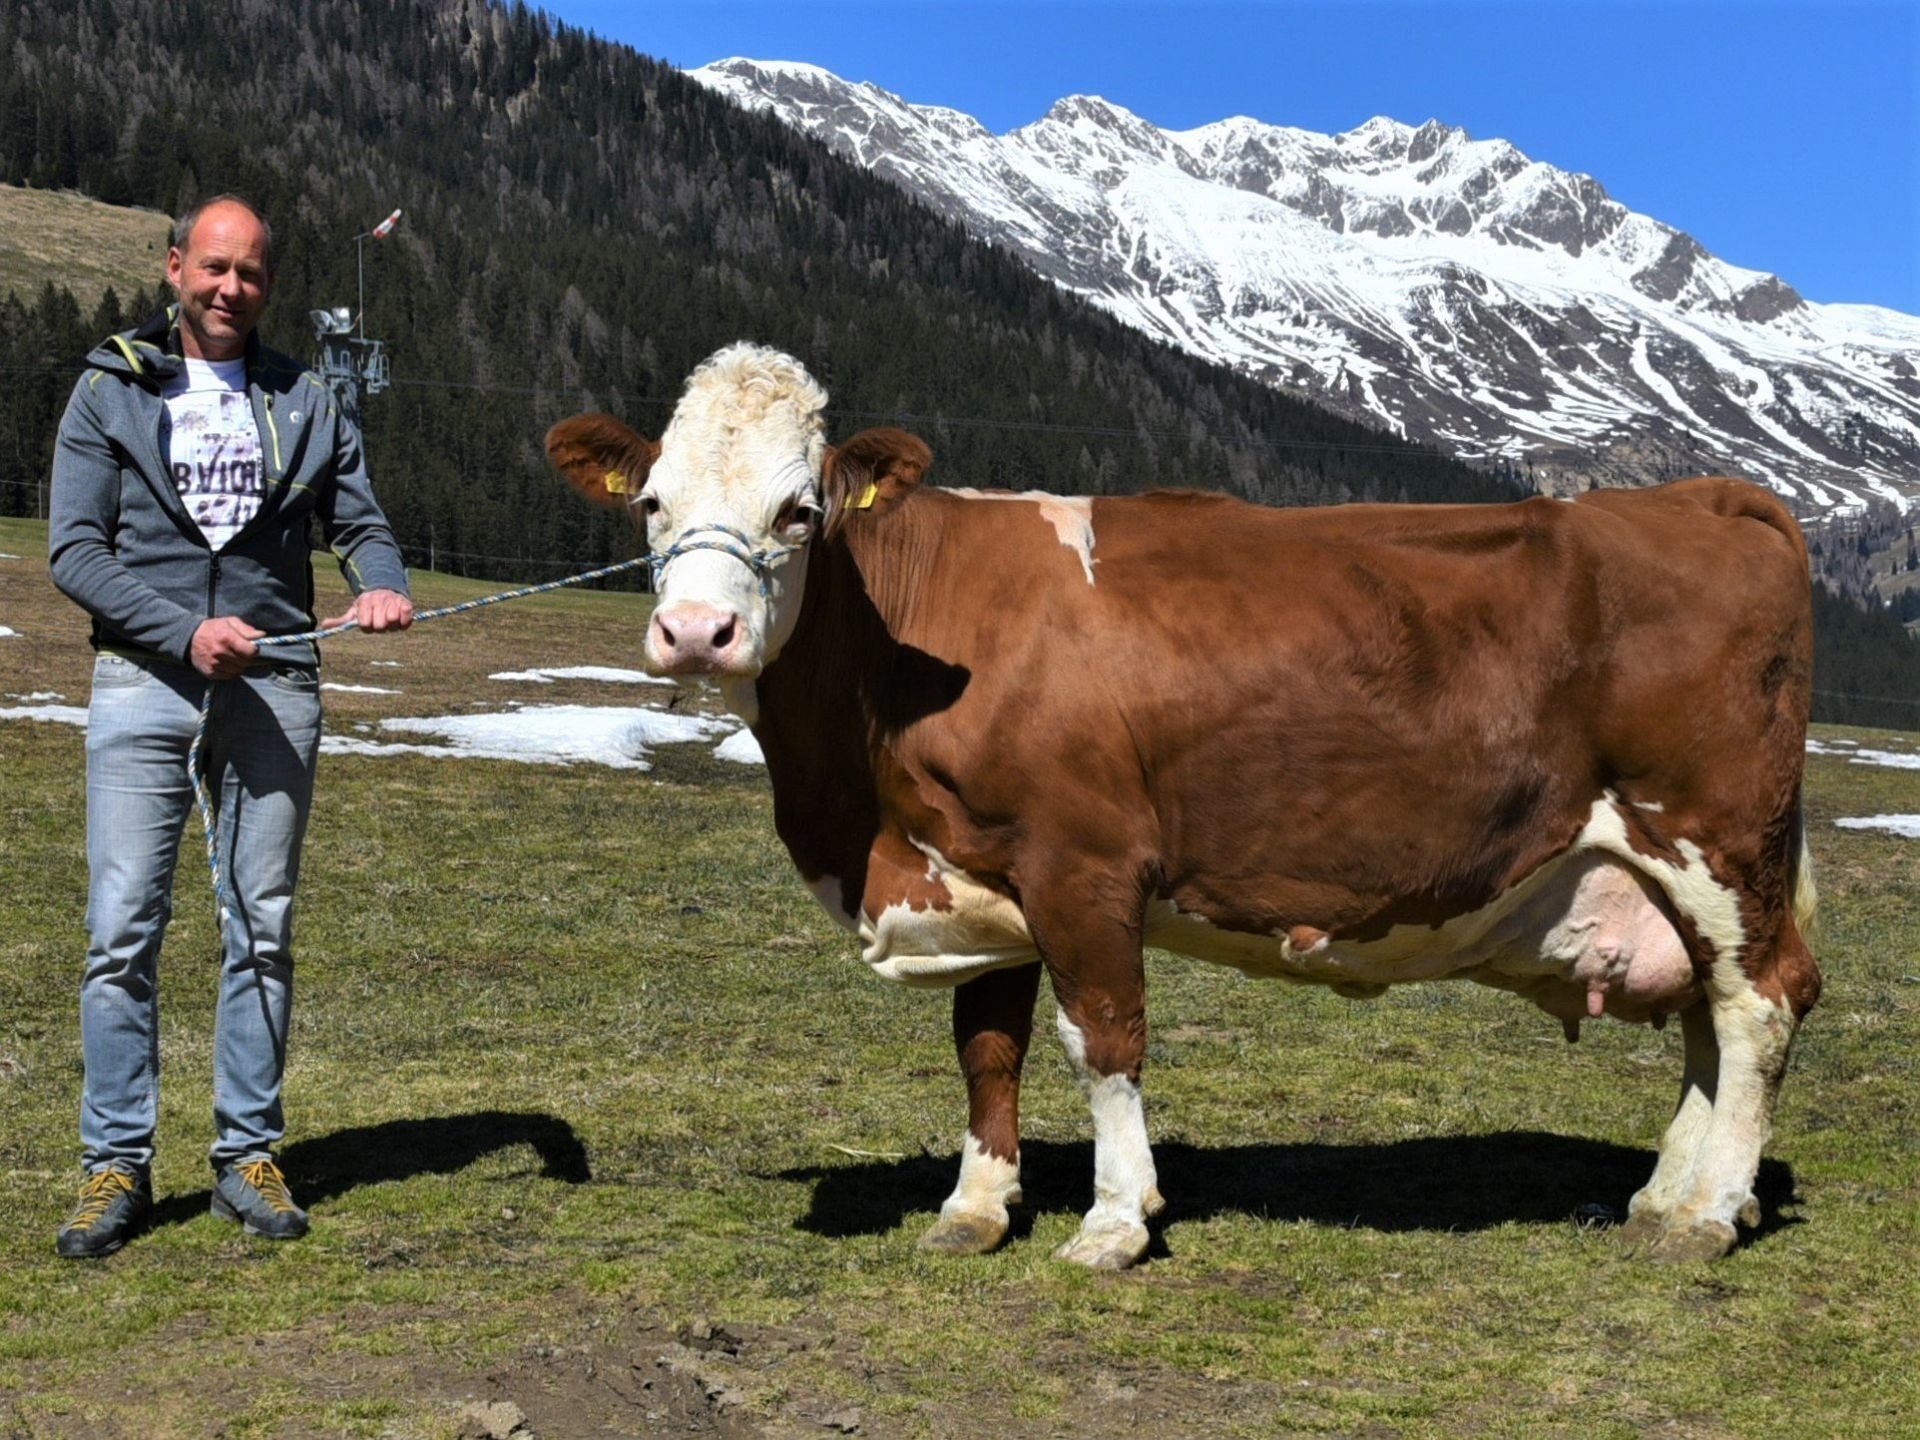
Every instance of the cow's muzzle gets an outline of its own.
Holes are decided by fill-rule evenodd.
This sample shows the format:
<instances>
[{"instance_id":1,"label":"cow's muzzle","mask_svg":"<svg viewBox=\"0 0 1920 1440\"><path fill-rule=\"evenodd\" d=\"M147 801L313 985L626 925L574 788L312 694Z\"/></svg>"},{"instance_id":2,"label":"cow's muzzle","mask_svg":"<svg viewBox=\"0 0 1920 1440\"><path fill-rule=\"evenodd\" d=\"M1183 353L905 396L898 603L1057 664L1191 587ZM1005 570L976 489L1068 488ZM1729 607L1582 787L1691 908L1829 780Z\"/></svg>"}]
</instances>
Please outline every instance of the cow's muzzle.
<instances>
[{"instance_id":1,"label":"cow's muzzle","mask_svg":"<svg viewBox=\"0 0 1920 1440\"><path fill-rule=\"evenodd\" d=\"M698 602L685 602L657 609L652 616L646 643L649 656L660 673L669 675L742 674L759 667L742 665L744 625L734 610Z\"/></svg>"}]
</instances>

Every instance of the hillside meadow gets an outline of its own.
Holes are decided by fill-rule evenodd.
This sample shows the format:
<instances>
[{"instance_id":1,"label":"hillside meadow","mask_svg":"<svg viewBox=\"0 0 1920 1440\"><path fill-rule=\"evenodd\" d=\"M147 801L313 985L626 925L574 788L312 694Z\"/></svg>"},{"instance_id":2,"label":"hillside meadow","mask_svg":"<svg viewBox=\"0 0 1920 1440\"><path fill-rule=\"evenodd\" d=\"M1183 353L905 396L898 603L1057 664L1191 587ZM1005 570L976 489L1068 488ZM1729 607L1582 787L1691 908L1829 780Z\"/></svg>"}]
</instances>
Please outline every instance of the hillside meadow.
<instances>
[{"instance_id":1,"label":"hillside meadow","mask_svg":"<svg viewBox=\"0 0 1920 1440\"><path fill-rule=\"evenodd\" d=\"M165 1019L157 1224L107 1262L60 1262L51 1245L76 1179L77 985L83 943L82 732L72 725L0 715L0 1436L395 1437L630 1435L1612 1437L1886 1437L1920 1429L1910 1323L1920 1307L1915 1055L1920 1055L1920 841L1835 826L1839 818L1920 811L1920 770L1854 763L1845 741L1920 763L1914 735L1821 727L1807 773L1828 989L1797 1050L1761 1183L1766 1219L1753 1241L1719 1264L1655 1268L1574 1219L1582 1205L1623 1206L1649 1169L1679 1081L1679 1034L1605 1024L1569 1048L1555 1022L1508 997L1466 986L1407 987L1365 1004L1154 954L1147 1102L1168 1209L1148 1263L1127 1275L1094 1274L1050 1260L1091 1199L1090 1122L1043 1014L1025 1091L1026 1203L1002 1252L956 1261L914 1248L951 1184L966 1113L942 996L878 982L792 874L774 835L764 771L718 761L705 743L657 748L651 772L417 755L327 755L306 855L285 1165L316 1226L300 1243L255 1242L207 1213L213 930L197 834L187 838L162 982ZM566 591L389 636L332 642L327 679L400 693L330 692L329 730L347 736L388 716L500 711L510 703L666 704L668 694L565 679L535 692L487 676L535 666L634 666L645 597ZM46 582L44 525L0 519L0 709L86 702L84 624ZM443 604L482 587L422 574L421 599Z\"/></svg>"}]
</instances>

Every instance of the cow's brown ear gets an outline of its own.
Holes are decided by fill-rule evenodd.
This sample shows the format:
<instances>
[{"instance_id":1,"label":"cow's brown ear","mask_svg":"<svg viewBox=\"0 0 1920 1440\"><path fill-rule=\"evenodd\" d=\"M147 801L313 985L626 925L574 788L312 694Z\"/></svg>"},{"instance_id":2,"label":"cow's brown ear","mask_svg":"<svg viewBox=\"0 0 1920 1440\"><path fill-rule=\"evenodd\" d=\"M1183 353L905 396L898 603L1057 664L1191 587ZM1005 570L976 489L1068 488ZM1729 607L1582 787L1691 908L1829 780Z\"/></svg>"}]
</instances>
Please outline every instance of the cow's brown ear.
<instances>
[{"instance_id":1,"label":"cow's brown ear","mask_svg":"<svg viewBox=\"0 0 1920 1440\"><path fill-rule=\"evenodd\" d=\"M921 482L932 461L932 450L921 438L894 427L877 427L858 433L839 446L828 449L823 468L823 483L830 505L830 529L836 529L855 513L884 514L896 505Z\"/></svg>"},{"instance_id":2,"label":"cow's brown ear","mask_svg":"<svg viewBox=\"0 0 1920 1440\"><path fill-rule=\"evenodd\" d=\"M562 421L549 428L544 441L551 463L580 494L597 505L625 509L644 487L651 467L659 454L660 444L641 435L615 417L602 413L585 413Z\"/></svg>"}]
</instances>

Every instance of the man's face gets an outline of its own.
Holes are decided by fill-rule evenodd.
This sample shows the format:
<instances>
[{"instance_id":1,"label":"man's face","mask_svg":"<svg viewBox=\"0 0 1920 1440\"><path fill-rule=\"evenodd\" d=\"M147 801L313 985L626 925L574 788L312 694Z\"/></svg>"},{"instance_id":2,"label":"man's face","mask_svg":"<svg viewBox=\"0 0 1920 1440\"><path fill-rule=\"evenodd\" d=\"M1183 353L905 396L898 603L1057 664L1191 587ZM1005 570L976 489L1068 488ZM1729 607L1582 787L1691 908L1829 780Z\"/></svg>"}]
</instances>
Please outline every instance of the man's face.
<instances>
[{"instance_id":1,"label":"man's face","mask_svg":"<svg viewBox=\"0 0 1920 1440\"><path fill-rule=\"evenodd\" d=\"M272 277L266 266L266 235L259 221L245 207L222 202L208 207L196 221L184 247L168 249L167 278L178 294L182 350L189 357L213 360L235 359L243 354L247 338L257 324L268 298Z\"/></svg>"}]
</instances>

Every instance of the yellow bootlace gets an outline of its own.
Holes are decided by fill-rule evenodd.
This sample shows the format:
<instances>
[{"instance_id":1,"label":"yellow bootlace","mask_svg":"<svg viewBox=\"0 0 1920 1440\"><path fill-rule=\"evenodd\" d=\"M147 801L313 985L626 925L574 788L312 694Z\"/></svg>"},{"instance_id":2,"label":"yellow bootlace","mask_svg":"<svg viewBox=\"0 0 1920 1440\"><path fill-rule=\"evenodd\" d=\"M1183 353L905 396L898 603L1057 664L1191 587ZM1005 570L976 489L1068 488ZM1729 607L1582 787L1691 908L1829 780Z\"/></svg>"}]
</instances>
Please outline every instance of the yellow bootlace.
<instances>
[{"instance_id":1,"label":"yellow bootlace","mask_svg":"<svg viewBox=\"0 0 1920 1440\"><path fill-rule=\"evenodd\" d=\"M90 1174L80 1188L77 1208L65 1227L69 1230L87 1230L102 1218L115 1199L134 1190L134 1178L123 1171L109 1167Z\"/></svg>"},{"instance_id":2,"label":"yellow bootlace","mask_svg":"<svg viewBox=\"0 0 1920 1440\"><path fill-rule=\"evenodd\" d=\"M296 1209L282 1173L275 1162L269 1158L242 1163L238 1168L241 1177L258 1191L275 1212L285 1213Z\"/></svg>"}]
</instances>

